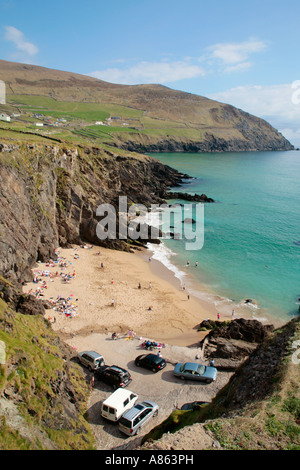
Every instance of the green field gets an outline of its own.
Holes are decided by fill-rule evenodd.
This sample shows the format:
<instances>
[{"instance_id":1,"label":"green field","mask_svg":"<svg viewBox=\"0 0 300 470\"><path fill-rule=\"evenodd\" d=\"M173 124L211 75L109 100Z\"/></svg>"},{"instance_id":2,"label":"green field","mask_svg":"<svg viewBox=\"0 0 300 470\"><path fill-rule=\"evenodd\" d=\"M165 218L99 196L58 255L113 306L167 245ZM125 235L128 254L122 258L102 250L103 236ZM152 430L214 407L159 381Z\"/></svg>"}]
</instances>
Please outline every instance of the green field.
<instances>
[{"instance_id":1,"label":"green field","mask_svg":"<svg viewBox=\"0 0 300 470\"><path fill-rule=\"evenodd\" d=\"M63 118L61 117L83 120L88 122L103 121L111 116L117 116L123 119L139 119L143 114L143 112L138 110L117 105L104 103L92 103L78 102L58 101L48 97L42 96L12 95L8 97L8 101L16 106L25 112L38 113L57 118Z\"/></svg>"},{"instance_id":2,"label":"green field","mask_svg":"<svg viewBox=\"0 0 300 470\"><path fill-rule=\"evenodd\" d=\"M151 141L156 142L169 139L176 140L198 142L204 140L208 127L211 132L215 132L220 137L226 140L241 137L237 129L229 126L209 127L205 119L201 120L203 124L193 124L184 119L174 120L167 116L172 115L172 108L168 112L165 119L151 116L151 112L111 103L80 102L70 101L59 101L48 96L34 95L9 95L7 100L10 110L22 115L8 124L7 128L55 139L67 142L86 143L116 145L120 146L121 142L135 141L141 144ZM44 121L45 126L39 128L34 124L37 120ZM111 125L94 125L98 121L106 122ZM66 122L54 122L64 118ZM36 114L43 115L35 118ZM0 135L4 136L2 131Z\"/></svg>"}]
</instances>

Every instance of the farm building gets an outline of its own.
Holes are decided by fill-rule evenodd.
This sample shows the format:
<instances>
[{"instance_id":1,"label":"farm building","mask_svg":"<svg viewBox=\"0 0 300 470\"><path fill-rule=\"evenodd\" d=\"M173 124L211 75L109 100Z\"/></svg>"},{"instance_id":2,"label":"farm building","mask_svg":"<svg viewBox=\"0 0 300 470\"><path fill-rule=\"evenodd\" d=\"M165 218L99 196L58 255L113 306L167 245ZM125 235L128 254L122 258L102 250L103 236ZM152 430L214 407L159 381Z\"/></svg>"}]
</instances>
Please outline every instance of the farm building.
<instances>
[{"instance_id":1,"label":"farm building","mask_svg":"<svg viewBox=\"0 0 300 470\"><path fill-rule=\"evenodd\" d=\"M0 113L0 119L1 121L5 121L10 122L11 120L10 116L5 113Z\"/></svg>"},{"instance_id":2,"label":"farm building","mask_svg":"<svg viewBox=\"0 0 300 470\"><path fill-rule=\"evenodd\" d=\"M0 81L0 104L6 104L6 89L5 82L1 80Z\"/></svg>"}]
</instances>

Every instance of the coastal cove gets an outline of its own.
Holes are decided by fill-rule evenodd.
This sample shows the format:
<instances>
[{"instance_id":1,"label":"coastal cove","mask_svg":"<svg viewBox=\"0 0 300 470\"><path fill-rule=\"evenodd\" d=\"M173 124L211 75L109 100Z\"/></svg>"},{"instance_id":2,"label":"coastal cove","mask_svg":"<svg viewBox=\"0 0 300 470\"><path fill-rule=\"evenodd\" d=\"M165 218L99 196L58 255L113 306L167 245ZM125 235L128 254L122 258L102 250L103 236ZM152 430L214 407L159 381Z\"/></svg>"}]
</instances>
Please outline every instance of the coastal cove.
<instances>
[{"instance_id":1,"label":"coastal cove","mask_svg":"<svg viewBox=\"0 0 300 470\"><path fill-rule=\"evenodd\" d=\"M149 154L161 162L193 177L181 187L173 190L177 192L203 194L214 199L215 203L204 204L204 247L198 251L186 251L182 240L166 239L162 245L152 246L154 258L164 263L187 288L198 298L212 302L221 314L229 315L233 309L240 314L248 312L252 317L262 320L271 320L276 323L286 322L298 314L300 293L299 274L300 246L299 238L300 212L299 208L300 190L298 180L300 172L300 153L296 151L276 152L181 153ZM182 200L169 200L170 205L176 202L189 204ZM253 301L245 305L245 299Z\"/></svg>"}]
</instances>

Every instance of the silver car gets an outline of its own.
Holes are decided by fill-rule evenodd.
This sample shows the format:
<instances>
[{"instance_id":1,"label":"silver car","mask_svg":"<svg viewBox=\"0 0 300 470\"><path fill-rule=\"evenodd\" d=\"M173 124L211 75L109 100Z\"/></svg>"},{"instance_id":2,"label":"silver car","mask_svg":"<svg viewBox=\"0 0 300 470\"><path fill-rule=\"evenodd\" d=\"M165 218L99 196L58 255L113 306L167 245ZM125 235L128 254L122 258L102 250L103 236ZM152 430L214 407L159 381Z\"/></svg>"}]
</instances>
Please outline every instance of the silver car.
<instances>
[{"instance_id":1,"label":"silver car","mask_svg":"<svg viewBox=\"0 0 300 470\"><path fill-rule=\"evenodd\" d=\"M179 377L182 379L188 379L206 382L206 383L210 383L216 380L217 374L217 368L210 366L206 366L202 364L196 363L187 362L185 363L178 363L176 364L173 372L175 376Z\"/></svg>"},{"instance_id":2,"label":"silver car","mask_svg":"<svg viewBox=\"0 0 300 470\"><path fill-rule=\"evenodd\" d=\"M98 353L94 351L83 351L78 354L78 360L85 366L92 371L92 370L96 370L105 365L105 362L103 356Z\"/></svg>"},{"instance_id":3,"label":"silver car","mask_svg":"<svg viewBox=\"0 0 300 470\"><path fill-rule=\"evenodd\" d=\"M157 416L159 407L156 403L149 401L143 401L142 403L138 403L134 405L134 407L124 413L119 422L119 429L124 433L129 436L135 435L139 433L142 426L149 421L151 417Z\"/></svg>"}]
</instances>

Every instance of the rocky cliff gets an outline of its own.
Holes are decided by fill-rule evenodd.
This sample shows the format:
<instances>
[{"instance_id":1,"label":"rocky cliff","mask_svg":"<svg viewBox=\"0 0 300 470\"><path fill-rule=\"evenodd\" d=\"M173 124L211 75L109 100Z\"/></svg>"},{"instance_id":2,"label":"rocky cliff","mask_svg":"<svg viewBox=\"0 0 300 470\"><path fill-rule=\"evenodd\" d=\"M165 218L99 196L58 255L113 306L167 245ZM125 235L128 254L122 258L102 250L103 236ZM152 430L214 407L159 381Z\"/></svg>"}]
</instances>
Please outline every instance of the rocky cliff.
<instances>
[{"instance_id":1,"label":"rocky cliff","mask_svg":"<svg viewBox=\"0 0 300 470\"><path fill-rule=\"evenodd\" d=\"M55 259L55 248L73 243L79 244L85 242L103 245L118 249L129 250L128 240L111 240L101 241L97 238L96 227L99 220L96 215L98 204L109 203L118 209L118 196L126 196L129 207L133 203L140 203L148 206L152 203L161 203L164 199L168 187L180 184L183 175L151 158L145 157L120 156L97 148L59 145L19 144L0 144L0 274L8 279L23 281L30 278L30 269L37 260L45 261L50 258Z\"/></svg>"}]
</instances>

